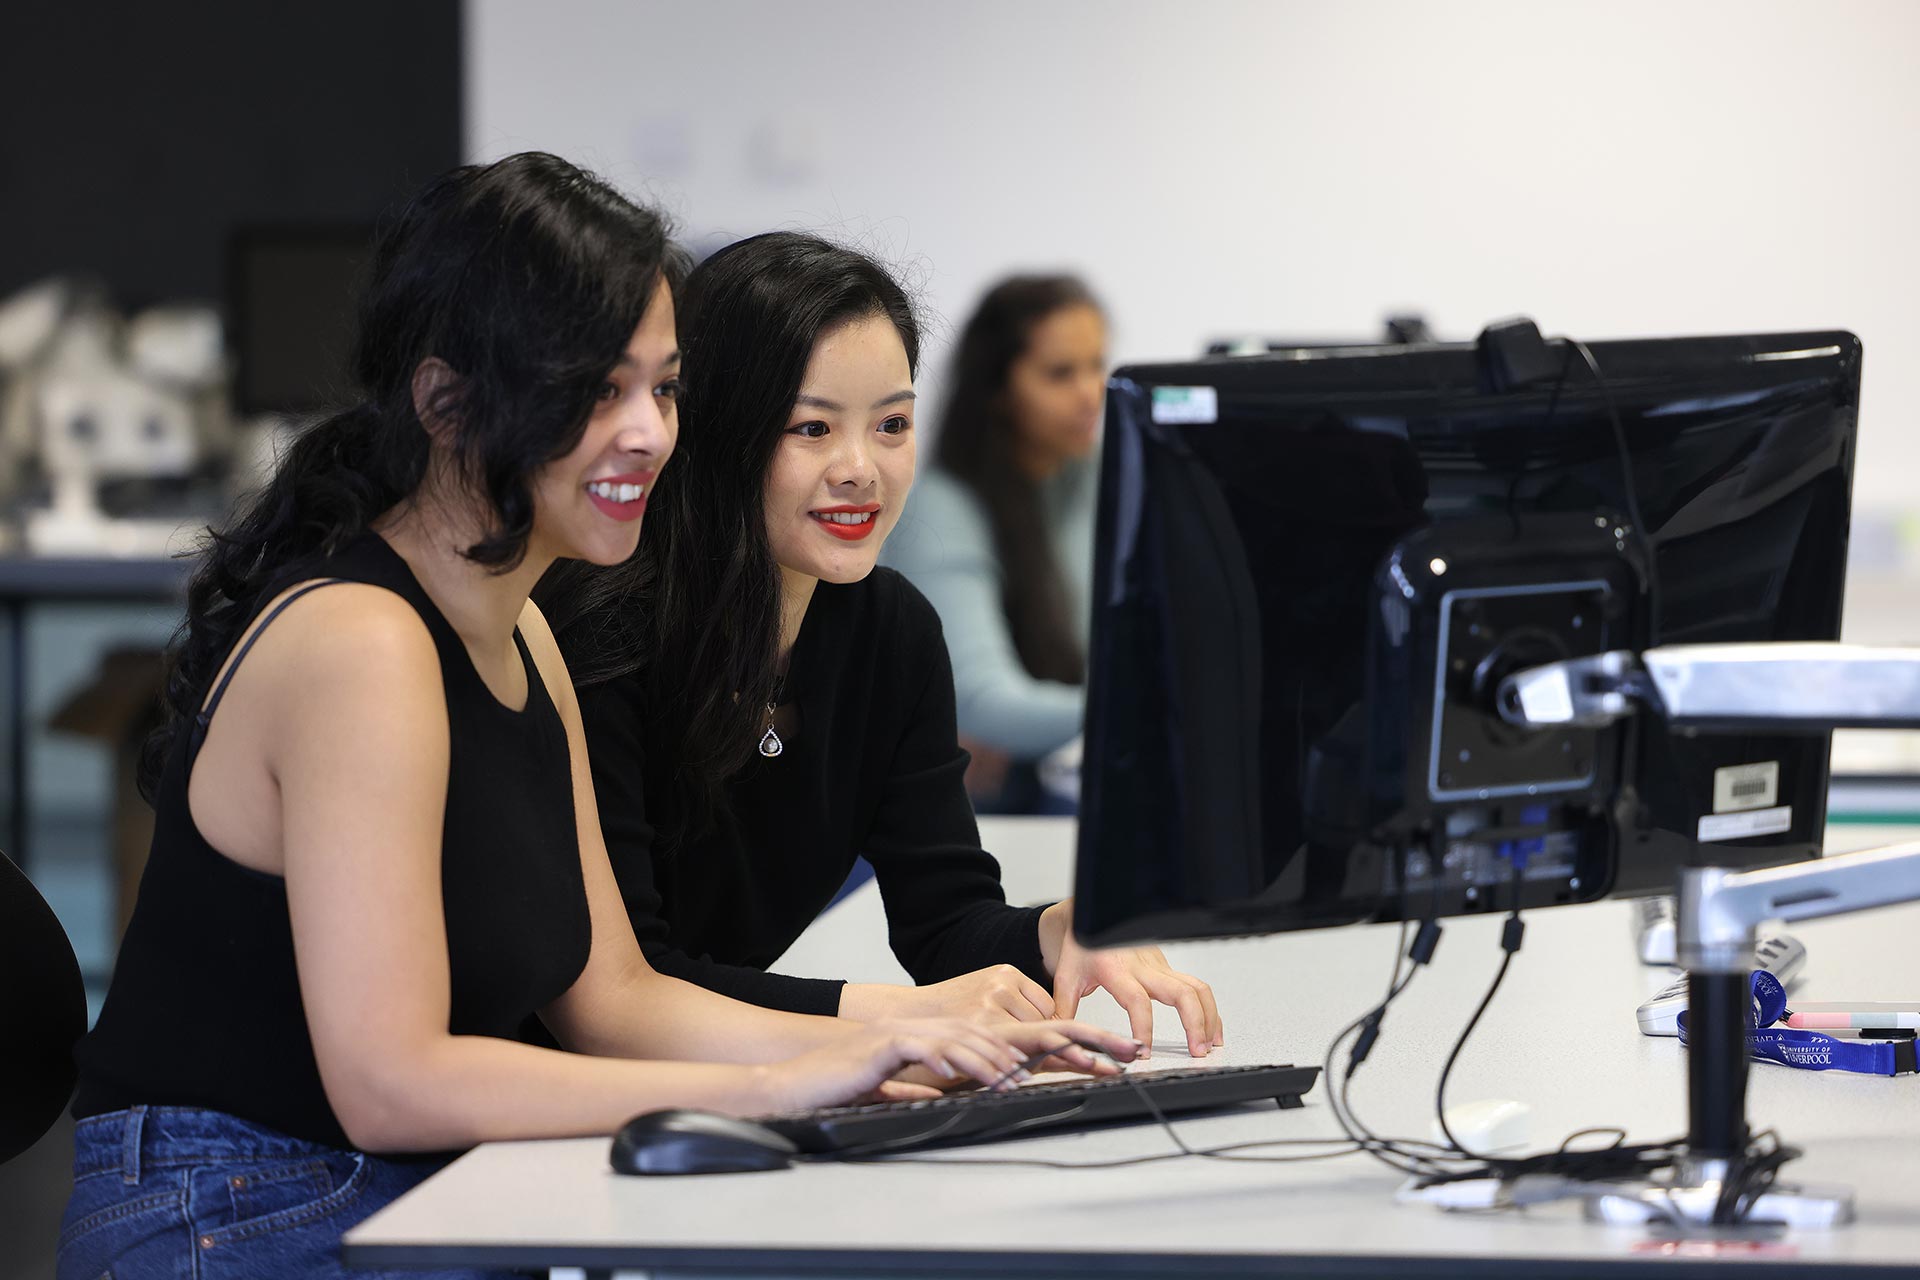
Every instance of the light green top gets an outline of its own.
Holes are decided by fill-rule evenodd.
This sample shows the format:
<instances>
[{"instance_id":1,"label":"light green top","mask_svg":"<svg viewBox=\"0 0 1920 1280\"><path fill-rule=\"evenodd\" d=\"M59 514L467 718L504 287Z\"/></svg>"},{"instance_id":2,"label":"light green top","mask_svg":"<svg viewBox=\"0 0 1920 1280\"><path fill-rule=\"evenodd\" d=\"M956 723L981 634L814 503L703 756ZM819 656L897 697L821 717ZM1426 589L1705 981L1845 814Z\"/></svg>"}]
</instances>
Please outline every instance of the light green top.
<instances>
[{"instance_id":1,"label":"light green top","mask_svg":"<svg viewBox=\"0 0 1920 1280\"><path fill-rule=\"evenodd\" d=\"M880 562L900 571L922 591L939 613L953 665L959 732L1020 759L1036 759L1068 743L1081 732L1083 688L1030 676L1015 650L1003 604L1003 576L986 510L966 486L942 468L930 468L918 477L900 519L883 550ZM1093 462L1068 465L1042 487L1042 501L1053 551L1058 559L1078 637L1083 647L1087 640L1097 475Z\"/></svg>"}]
</instances>

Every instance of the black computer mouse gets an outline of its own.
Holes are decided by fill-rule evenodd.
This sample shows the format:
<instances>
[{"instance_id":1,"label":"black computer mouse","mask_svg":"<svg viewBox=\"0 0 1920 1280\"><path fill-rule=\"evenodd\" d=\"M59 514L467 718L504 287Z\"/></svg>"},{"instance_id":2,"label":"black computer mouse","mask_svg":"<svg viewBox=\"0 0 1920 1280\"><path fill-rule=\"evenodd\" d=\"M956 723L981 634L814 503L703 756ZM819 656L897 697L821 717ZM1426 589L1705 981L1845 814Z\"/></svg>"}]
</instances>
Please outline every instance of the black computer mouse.
<instances>
[{"instance_id":1,"label":"black computer mouse","mask_svg":"<svg viewBox=\"0 0 1920 1280\"><path fill-rule=\"evenodd\" d=\"M631 1120L615 1135L610 1154L611 1167L619 1173L648 1175L746 1172L790 1167L799 1148L787 1138L752 1121L694 1109L665 1109L642 1113Z\"/></svg>"}]
</instances>

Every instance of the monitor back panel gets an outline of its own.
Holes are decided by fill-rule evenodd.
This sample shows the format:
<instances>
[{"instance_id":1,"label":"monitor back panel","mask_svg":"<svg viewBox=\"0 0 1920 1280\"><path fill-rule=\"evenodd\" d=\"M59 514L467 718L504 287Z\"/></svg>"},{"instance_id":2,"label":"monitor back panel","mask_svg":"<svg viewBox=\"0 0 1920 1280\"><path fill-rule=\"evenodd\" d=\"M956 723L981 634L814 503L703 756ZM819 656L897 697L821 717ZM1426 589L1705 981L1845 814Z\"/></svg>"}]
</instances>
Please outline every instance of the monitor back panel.
<instances>
[{"instance_id":1,"label":"monitor back panel","mask_svg":"<svg viewBox=\"0 0 1920 1280\"><path fill-rule=\"evenodd\" d=\"M1506 906L1500 893L1470 895L1456 882L1438 899L1409 906L1391 815L1379 813L1369 667L1378 574L1397 546L1450 529L1625 512L1628 485L1603 394L1579 361L1555 384L1488 392L1471 345L1223 358L1118 370L1110 386L1100 497L1076 925L1089 938L1204 937ZM1658 618L1646 610L1638 636L1650 643L1837 639L1840 625L1861 351L1850 333L1805 334L1593 343L1622 426L1660 591ZM1529 881L1527 906L1664 890L1684 860L1755 866L1816 855L1823 834L1829 734L1678 738L1639 727L1618 760L1618 798L1606 836L1585 835L1560 865L1586 869L1579 878L1546 870ZM1731 779L1748 789L1741 802L1770 811L1765 833L1701 848L1699 821L1726 799Z\"/></svg>"}]
</instances>

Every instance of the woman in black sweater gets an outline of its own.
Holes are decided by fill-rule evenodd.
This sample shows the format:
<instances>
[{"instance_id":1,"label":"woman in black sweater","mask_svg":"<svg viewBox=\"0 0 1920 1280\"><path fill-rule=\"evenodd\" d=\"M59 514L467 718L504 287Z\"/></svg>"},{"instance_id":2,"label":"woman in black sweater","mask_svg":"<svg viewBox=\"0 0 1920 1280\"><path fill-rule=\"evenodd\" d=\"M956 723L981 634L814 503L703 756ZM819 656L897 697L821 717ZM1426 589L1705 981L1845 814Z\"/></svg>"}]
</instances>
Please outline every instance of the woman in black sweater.
<instances>
[{"instance_id":1,"label":"woman in black sweater","mask_svg":"<svg viewBox=\"0 0 1920 1280\"><path fill-rule=\"evenodd\" d=\"M566 565L540 588L578 684L603 832L638 939L656 968L760 1005L857 1019L941 1013L1027 1021L1070 1014L1084 994L1105 987L1128 1012L1135 1037L1149 1043L1154 1001L1177 1008L1194 1056L1221 1042L1220 1019L1206 983L1171 970L1157 948L1091 952L1072 940L1069 901L1038 909L1007 906L994 859L982 849L962 780L968 758L957 742L952 674L937 615L913 585L874 561L906 501L915 467L913 379L920 336L911 305L889 273L863 255L808 235L774 232L720 250L689 278L680 319L689 380L678 454L653 507L648 537L634 558L613 571ZM895 952L919 987L775 976L764 971L826 906L860 855L874 866Z\"/></svg>"}]
</instances>

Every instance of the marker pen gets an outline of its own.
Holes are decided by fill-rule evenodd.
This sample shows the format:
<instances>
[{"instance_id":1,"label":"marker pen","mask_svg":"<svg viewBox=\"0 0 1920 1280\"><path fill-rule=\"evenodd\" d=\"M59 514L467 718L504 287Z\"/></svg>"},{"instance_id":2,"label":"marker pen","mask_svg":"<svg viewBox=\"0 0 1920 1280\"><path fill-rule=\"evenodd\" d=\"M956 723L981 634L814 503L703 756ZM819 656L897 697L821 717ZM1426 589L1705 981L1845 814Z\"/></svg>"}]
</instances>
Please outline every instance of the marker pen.
<instances>
[{"instance_id":1,"label":"marker pen","mask_svg":"<svg viewBox=\"0 0 1920 1280\"><path fill-rule=\"evenodd\" d=\"M1905 1002L1802 1002L1796 1000L1784 1021L1786 1027L1803 1030L1920 1030L1920 1004Z\"/></svg>"}]
</instances>

